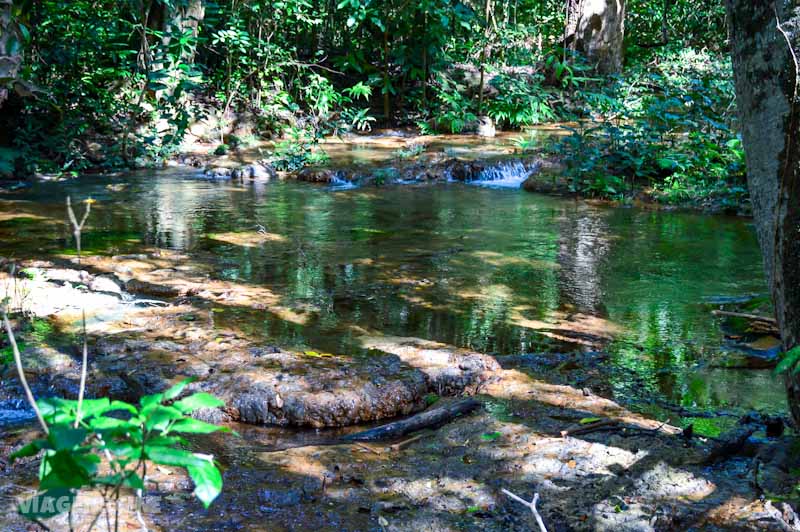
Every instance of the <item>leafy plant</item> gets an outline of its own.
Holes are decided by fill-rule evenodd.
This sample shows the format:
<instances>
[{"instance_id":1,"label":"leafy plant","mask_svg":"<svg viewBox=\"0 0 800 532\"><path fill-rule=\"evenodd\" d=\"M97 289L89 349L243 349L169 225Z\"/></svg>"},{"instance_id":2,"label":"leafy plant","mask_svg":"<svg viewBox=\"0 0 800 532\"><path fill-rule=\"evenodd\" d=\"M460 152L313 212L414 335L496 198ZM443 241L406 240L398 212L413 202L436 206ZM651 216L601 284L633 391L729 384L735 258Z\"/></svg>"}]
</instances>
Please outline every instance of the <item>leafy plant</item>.
<instances>
[{"instance_id":1,"label":"leafy plant","mask_svg":"<svg viewBox=\"0 0 800 532\"><path fill-rule=\"evenodd\" d=\"M797 374L800 370L800 346L796 346L785 353L776 367L774 371L778 374L783 373L788 373Z\"/></svg>"},{"instance_id":2,"label":"leafy plant","mask_svg":"<svg viewBox=\"0 0 800 532\"><path fill-rule=\"evenodd\" d=\"M229 429L194 419L189 415L199 409L220 407L225 403L206 393L196 393L183 397L182 393L193 379L187 379L160 393L142 397L137 405L105 398L83 400L79 410L78 401L56 398L42 399L36 402L48 429L46 437L35 440L12 454L11 460L41 455L39 471L39 492L33 499L69 497L73 500L77 491L86 489L99 490L106 505L120 500L123 489L134 490L140 499L145 486L148 467L151 463L184 468L195 483L194 494L207 508L222 491L222 476L212 456L186 450L185 434L206 434ZM68 510L68 506L27 501L19 506L20 514L32 519L48 518Z\"/></svg>"},{"instance_id":3,"label":"leafy plant","mask_svg":"<svg viewBox=\"0 0 800 532\"><path fill-rule=\"evenodd\" d=\"M498 92L498 96L488 101L488 115L500 125L505 124L514 128L541 123L555 118L555 114L550 104L550 96L540 83L543 79L542 75L528 76L498 74L492 81Z\"/></svg>"}]
</instances>

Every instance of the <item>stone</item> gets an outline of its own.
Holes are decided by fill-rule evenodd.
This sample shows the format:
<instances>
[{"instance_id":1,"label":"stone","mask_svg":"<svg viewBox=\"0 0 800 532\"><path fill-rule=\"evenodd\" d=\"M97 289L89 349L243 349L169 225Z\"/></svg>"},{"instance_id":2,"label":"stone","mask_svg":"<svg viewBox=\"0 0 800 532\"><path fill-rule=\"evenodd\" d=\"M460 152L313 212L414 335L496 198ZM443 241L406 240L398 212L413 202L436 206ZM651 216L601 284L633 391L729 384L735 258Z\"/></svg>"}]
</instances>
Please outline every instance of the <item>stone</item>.
<instances>
[{"instance_id":1,"label":"stone","mask_svg":"<svg viewBox=\"0 0 800 532\"><path fill-rule=\"evenodd\" d=\"M480 118L477 129L477 135L483 137L492 138L496 136L496 129L491 118L487 116L484 116Z\"/></svg>"},{"instance_id":2,"label":"stone","mask_svg":"<svg viewBox=\"0 0 800 532\"><path fill-rule=\"evenodd\" d=\"M297 180L302 181L316 183L331 183L335 178L335 171L328 169L324 169L306 168L297 173Z\"/></svg>"},{"instance_id":3,"label":"stone","mask_svg":"<svg viewBox=\"0 0 800 532\"><path fill-rule=\"evenodd\" d=\"M118 283L109 277L105 276L95 276L89 283L89 287L90 291L110 293L121 295L122 289Z\"/></svg>"},{"instance_id":4,"label":"stone","mask_svg":"<svg viewBox=\"0 0 800 532\"><path fill-rule=\"evenodd\" d=\"M222 167L209 167L205 169L204 174L209 177L213 179L226 179L231 177L232 171L230 168Z\"/></svg>"}]
</instances>

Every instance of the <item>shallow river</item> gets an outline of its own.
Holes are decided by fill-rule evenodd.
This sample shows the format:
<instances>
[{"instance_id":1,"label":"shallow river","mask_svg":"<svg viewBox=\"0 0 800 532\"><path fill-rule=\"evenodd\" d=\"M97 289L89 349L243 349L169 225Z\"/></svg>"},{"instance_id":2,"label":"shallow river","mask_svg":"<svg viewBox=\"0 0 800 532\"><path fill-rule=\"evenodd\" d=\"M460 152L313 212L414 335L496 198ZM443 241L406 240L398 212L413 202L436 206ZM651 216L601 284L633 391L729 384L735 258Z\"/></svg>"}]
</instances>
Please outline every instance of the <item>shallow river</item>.
<instances>
[{"instance_id":1,"label":"shallow river","mask_svg":"<svg viewBox=\"0 0 800 532\"><path fill-rule=\"evenodd\" d=\"M68 183L45 183L1 198L0 254L27 257L70 250L63 196L97 199L84 234L84 250L112 254L132 253L155 247L184 251L213 266L216 277L268 286L297 312L293 319L251 309L226 310L215 317L222 323L233 321L257 337L281 346L326 352L346 352L357 348L351 338L353 325L387 334L426 338L500 355L572 350L557 320L577 321L584 326L573 340L588 341L605 336L614 338L606 348L620 373L611 382L617 399L635 393L698 408L735 407L785 411L783 388L769 370L718 369L728 350L718 319L710 315L716 297L766 293L752 222L746 219L592 206L584 202L535 195L516 189L495 189L461 184L373 187L344 190L292 182L245 185L203 180L194 171L169 169L110 180L127 186L122 190L108 190L109 178L91 177ZM261 229L273 236L257 246L230 233L253 234ZM9 218L20 211L34 216Z\"/></svg>"}]
</instances>

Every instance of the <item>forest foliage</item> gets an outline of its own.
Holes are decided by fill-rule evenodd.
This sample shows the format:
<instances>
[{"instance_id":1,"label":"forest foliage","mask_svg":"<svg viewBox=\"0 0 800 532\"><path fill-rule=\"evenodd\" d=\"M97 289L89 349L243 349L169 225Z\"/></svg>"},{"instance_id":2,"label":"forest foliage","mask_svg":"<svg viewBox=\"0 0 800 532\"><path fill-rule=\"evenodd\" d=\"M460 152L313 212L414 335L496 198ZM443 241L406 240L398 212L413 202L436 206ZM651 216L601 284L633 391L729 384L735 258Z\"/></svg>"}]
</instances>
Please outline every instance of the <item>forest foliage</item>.
<instances>
[{"instance_id":1,"label":"forest foliage","mask_svg":"<svg viewBox=\"0 0 800 532\"><path fill-rule=\"evenodd\" d=\"M625 68L617 75L599 74L585 57L566 46L567 3L562 0L426 0L414 3L391 0L304 0L203 2L199 0L11 1L5 30L18 61L16 74L0 78L8 96L0 109L0 171L21 176L36 173L78 173L89 169L146 166L174 157L186 141L212 142L219 154L260 138L279 139L272 158L280 168L292 170L325 158L314 146L322 137L384 126L413 128L424 134L468 132L480 116L489 116L503 130L521 130L540 123L572 121L572 134L552 151L564 154L576 191L614 197L636 183L650 185L668 200L721 191L742 195L743 167L733 114L731 68L727 58L724 8L712 0L628 1L625 25ZM204 124L200 134L191 126ZM239 122L253 126L236 129Z\"/></svg>"}]
</instances>

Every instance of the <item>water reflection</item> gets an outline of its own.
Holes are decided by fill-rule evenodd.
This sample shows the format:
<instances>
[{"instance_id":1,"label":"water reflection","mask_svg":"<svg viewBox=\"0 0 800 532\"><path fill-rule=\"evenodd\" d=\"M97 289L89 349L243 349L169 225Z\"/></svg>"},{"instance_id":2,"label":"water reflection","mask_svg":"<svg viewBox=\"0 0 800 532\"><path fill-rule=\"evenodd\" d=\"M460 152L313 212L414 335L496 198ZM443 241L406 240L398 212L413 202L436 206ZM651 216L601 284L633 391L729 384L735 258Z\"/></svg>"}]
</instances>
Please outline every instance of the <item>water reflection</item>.
<instances>
[{"instance_id":1,"label":"water reflection","mask_svg":"<svg viewBox=\"0 0 800 532\"><path fill-rule=\"evenodd\" d=\"M559 284L562 304L571 305L575 311L604 317L608 314L605 308L604 283L598 281L601 277L600 270L605 262L611 246L608 226L605 219L608 211L581 205L571 216L565 216L560 223L560 229L558 262L560 266Z\"/></svg>"},{"instance_id":2,"label":"water reflection","mask_svg":"<svg viewBox=\"0 0 800 532\"><path fill-rule=\"evenodd\" d=\"M234 307L214 317L276 344L332 352L348 352L358 349L356 337L366 331L431 339L500 355L565 349L563 327L578 331L580 338L614 337L608 348L615 364L627 371L611 384L619 396L631 392L631 371L654 393L679 401L706 405L753 400L775 409L782 407L780 388L753 384L775 381L768 373L747 374L706 370L705 356L721 349L721 332L702 301L709 296L765 292L759 254L752 229L746 220L604 208L509 190L493 190L456 184L425 187L364 188L340 191L291 182L243 186L198 179L196 174L173 172L132 176L126 189L111 193L102 178L66 184L41 184L17 197L22 203L2 203L0 212L36 214L24 223L0 217L0 253L22 255L69 251L69 236L61 214L64 195L98 198L84 242L86 249L113 254L139 252L144 246L182 250L207 267L211 276L246 284L265 285L283 299L280 313Z\"/></svg>"}]
</instances>

